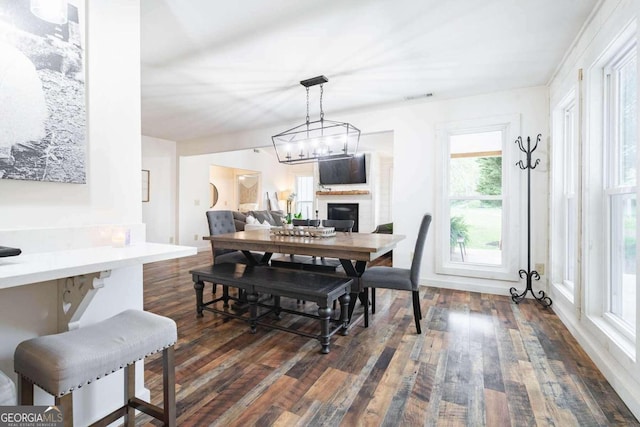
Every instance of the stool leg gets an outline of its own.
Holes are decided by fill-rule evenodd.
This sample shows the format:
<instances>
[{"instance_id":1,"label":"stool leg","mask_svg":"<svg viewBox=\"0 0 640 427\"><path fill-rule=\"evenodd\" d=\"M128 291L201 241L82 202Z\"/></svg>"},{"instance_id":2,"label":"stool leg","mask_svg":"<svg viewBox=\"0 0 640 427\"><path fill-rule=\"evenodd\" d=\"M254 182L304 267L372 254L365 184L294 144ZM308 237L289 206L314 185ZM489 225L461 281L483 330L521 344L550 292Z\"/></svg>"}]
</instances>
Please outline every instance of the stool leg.
<instances>
[{"instance_id":1,"label":"stool leg","mask_svg":"<svg viewBox=\"0 0 640 427\"><path fill-rule=\"evenodd\" d=\"M34 385L24 377L21 375L19 375L18 386L18 405L32 406L34 401Z\"/></svg>"},{"instance_id":2,"label":"stool leg","mask_svg":"<svg viewBox=\"0 0 640 427\"><path fill-rule=\"evenodd\" d=\"M59 397L55 397L55 406L59 408L63 415L63 423L64 427L73 427L73 399L72 397L73 393L69 393Z\"/></svg>"},{"instance_id":3,"label":"stool leg","mask_svg":"<svg viewBox=\"0 0 640 427\"><path fill-rule=\"evenodd\" d=\"M163 350L163 402L164 422L166 426L172 427L176 427L176 411L175 388L175 367L174 346L171 346Z\"/></svg>"},{"instance_id":4,"label":"stool leg","mask_svg":"<svg viewBox=\"0 0 640 427\"><path fill-rule=\"evenodd\" d=\"M135 411L134 407L128 405L135 396L135 363L124 367L124 401L127 406L126 411L124 418L124 425L127 427L135 427Z\"/></svg>"}]
</instances>

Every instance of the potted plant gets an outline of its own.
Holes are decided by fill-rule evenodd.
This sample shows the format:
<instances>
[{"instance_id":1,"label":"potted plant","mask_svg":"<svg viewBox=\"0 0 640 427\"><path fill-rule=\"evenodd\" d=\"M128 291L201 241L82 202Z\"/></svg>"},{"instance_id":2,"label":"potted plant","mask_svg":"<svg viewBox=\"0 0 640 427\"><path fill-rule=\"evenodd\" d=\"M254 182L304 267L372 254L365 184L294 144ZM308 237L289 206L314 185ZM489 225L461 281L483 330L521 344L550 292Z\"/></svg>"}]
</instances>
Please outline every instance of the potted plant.
<instances>
[{"instance_id":1,"label":"potted plant","mask_svg":"<svg viewBox=\"0 0 640 427\"><path fill-rule=\"evenodd\" d=\"M296 196L296 192L291 192L287 198L286 202L287 214L286 218L287 224L291 224L292 222L292 204L294 201Z\"/></svg>"}]
</instances>

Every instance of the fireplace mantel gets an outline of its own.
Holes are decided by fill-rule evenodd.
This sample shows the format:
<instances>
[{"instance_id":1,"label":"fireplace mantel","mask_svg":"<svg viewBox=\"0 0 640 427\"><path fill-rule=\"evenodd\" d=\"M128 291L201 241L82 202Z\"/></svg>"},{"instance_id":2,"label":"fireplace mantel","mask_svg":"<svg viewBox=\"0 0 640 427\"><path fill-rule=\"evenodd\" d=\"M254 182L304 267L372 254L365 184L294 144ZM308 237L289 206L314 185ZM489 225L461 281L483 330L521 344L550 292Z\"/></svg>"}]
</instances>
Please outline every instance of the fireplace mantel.
<instances>
[{"instance_id":1,"label":"fireplace mantel","mask_svg":"<svg viewBox=\"0 0 640 427\"><path fill-rule=\"evenodd\" d=\"M370 190L344 190L342 191L316 191L316 195L318 196L322 196L351 195L366 195L370 194Z\"/></svg>"}]
</instances>

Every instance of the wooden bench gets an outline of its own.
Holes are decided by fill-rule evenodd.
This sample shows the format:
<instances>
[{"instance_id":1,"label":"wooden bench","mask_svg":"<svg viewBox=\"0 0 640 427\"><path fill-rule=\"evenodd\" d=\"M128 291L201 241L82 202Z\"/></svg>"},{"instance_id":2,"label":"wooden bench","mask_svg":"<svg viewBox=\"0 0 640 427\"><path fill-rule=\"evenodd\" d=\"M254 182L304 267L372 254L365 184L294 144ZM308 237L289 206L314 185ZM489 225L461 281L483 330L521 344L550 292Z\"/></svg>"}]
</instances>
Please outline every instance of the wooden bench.
<instances>
[{"instance_id":1,"label":"wooden bench","mask_svg":"<svg viewBox=\"0 0 640 427\"><path fill-rule=\"evenodd\" d=\"M252 334L256 332L256 326L260 325L318 339L322 346L322 353L329 353L330 337L340 330L343 335L347 335L348 319L348 306L353 278L332 276L300 271L260 266L227 263L189 271L192 276L196 293L196 308L198 317L203 317L203 311L208 311L239 319L249 321ZM249 304L249 316L233 313L227 309L229 300L238 300L226 292L223 296L204 302L204 281L238 288L246 292L246 297ZM320 320L320 334L312 334L262 320L267 314L274 313L279 319L282 312L305 316ZM280 297L286 297L318 303L318 315L283 308L280 304ZM333 312L332 305L337 299L340 303L340 315L337 319L332 317ZM259 301L259 294L270 294L273 298L273 304L269 304L264 301ZM222 301L224 310L217 309L214 303ZM258 308L266 309L258 313Z\"/></svg>"}]
</instances>

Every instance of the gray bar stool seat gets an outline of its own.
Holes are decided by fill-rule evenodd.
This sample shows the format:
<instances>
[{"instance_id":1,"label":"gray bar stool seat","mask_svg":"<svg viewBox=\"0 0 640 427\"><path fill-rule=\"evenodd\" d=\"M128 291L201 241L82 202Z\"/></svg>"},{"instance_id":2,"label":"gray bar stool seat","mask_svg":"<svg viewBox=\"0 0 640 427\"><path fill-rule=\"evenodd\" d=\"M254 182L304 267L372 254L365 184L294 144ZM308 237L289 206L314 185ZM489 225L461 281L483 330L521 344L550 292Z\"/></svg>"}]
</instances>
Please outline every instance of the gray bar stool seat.
<instances>
[{"instance_id":1,"label":"gray bar stool seat","mask_svg":"<svg viewBox=\"0 0 640 427\"><path fill-rule=\"evenodd\" d=\"M12 406L16 404L16 394L15 385L11 379L0 370L0 406Z\"/></svg>"},{"instance_id":2,"label":"gray bar stool seat","mask_svg":"<svg viewBox=\"0 0 640 427\"><path fill-rule=\"evenodd\" d=\"M33 384L38 386L55 397L56 406L61 405L66 425L73 425L72 391L121 369L125 368L125 404L93 425L106 425L124 416L126 426L134 426L135 408L148 414L170 426L175 426L175 390L174 345L177 340L177 327L172 319L139 310L127 310L113 317L89 326L67 332L30 339L19 344L14 353L14 369L19 376L18 389L19 405L33 405ZM163 375L164 397L163 409L135 397L135 362L163 350Z\"/></svg>"}]
</instances>

